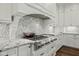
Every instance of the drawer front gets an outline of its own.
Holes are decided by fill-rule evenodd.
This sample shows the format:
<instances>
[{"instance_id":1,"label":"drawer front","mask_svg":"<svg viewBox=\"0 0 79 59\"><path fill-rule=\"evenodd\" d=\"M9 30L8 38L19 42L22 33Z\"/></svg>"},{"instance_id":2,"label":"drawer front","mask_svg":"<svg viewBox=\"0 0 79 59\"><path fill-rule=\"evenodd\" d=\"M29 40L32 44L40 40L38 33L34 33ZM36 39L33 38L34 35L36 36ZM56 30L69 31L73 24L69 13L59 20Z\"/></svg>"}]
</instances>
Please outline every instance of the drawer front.
<instances>
[{"instance_id":1,"label":"drawer front","mask_svg":"<svg viewBox=\"0 0 79 59\"><path fill-rule=\"evenodd\" d=\"M40 48L39 50L33 52L34 56L43 56L47 54L47 48L46 47L42 47L44 48Z\"/></svg>"},{"instance_id":2,"label":"drawer front","mask_svg":"<svg viewBox=\"0 0 79 59\"><path fill-rule=\"evenodd\" d=\"M47 53L45 51L41 51L39 52L40 51L36 52L35 51L34 56L43 56Z\"/></svg>"},{"instance_id":3,"label":"drawer front","mask_svg":"<svg viewBox=\"0 0 79 59\"><path fill-rule=\"evenodd\" d=\"M47 56L50 51L54 49L54 43L52 43L48 45L37 53L35 53L39 56Z\"/></svg>"},{"instance_id":4,"label":"drawer front","mask_svg":"<svg viewBox=\"0 0 79 59\"><path fill-rule=\"evenodd\" d=\"M0 56L8 56L8 51L4 51L0 53Z\"/></svg>"},{"instance_id":5,"label":"drawer front","mask_svg":"<svg viewBox=\"0 0 79 59\"><path fill-rule=\"evenodd\" d=\"M17 48L12 49L8 50L8 55L12 55L17 54Z\"/></svg>"},{"instance_id":6,"label":"drawer front","mask_svg":"<svg viewBox=\"0 0 79 59\"><path fill-rule=\"evenodd\" d=\"M15 48L13 49L7 50L0 53L1 56L6 56L15 55L16 54L17 56L17 48Z\"/></svg>"},{"instance_id":7,"label":"drawer front","mask_svg":"<svg viewBox=\"0 0 79 59\"><path fill-rule=\"evenodd\" d=\"M74 36L72 35L64 35L64 38L74 38Z\"/></svg>"}]
</instances>

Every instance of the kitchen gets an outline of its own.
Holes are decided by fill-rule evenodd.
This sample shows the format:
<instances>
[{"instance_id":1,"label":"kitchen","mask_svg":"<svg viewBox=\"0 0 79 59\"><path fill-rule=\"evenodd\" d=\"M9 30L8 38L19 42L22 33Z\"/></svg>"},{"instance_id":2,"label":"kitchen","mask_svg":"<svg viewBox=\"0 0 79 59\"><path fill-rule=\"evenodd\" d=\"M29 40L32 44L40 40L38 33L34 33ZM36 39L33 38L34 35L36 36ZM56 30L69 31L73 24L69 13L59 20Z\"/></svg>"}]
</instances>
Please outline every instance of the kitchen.
<instances>
[{"instance_id":1,"label":"kitchen","mask_svg":"<svg viewBox=\"0 0 79 59\"><path fill-rule=\"evenodd\" d=\"M0 2L0 16L1 14L0 19L0 56L62 56L67 54L62 54L65 52L57 52L63 47L68 47L73 49L77 49L78 53L78 54L72 53L74 54L70 54L68 55L72 55L76 54L75 55L79 56L79 26L78 20L79 14L78 9L79 11L79 4L77 3L3 3L1 4Z\"/></svg>"}]
</instances>

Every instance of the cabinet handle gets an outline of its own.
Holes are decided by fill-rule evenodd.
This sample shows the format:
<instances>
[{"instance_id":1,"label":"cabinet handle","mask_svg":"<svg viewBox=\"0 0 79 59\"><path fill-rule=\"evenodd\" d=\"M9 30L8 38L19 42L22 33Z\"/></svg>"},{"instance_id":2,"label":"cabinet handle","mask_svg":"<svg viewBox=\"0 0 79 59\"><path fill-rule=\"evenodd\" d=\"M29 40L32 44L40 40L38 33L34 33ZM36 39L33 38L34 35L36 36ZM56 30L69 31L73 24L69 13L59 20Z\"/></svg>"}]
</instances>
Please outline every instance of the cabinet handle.
<instances>
[{"instance_id":1,"label":"cabinet handle","mask_svg":"<svg viewBox=\"0 0 79 59\"><path fill-rule=\"evenodd\" d=\"M51 48L53 48L52 46Z\"/></svg>"},{"instance_id":2,"label":"cabinet handle","mask_svg":"<svg viewBox=\"0 0 79 59\"><path fill-rule=\"evenodd\" d=\"M28 47L31 48L31 46Z\"/></svg>"},{"instance_id":3,"label":"cabinet handle","mask_svg":"<svg viewBox=\"0 0 79 59\"><path fill-rule=\"evenodd\" d=\"M5 55L5 56L9 56L7 55L9 54Z\"/></svg>"},{"instance_id":4,"label":"cabinet handle","mask_svg":"<svg viewBox=\"0 0 79 59\"><path fill-rule=\"evenodd\" d=\"M45 54L43 53L41 53L40 56Z\"/></svg>"},{"instance_id":5,"label":"cabinet handle","mask_svg":"<svg viewBox=\"0 0 79 59\"><path fill-rule=\"evenodd\" d=\"M0 50L1 53L3 51L1 50Z\"/></svg>"}]
</instances>

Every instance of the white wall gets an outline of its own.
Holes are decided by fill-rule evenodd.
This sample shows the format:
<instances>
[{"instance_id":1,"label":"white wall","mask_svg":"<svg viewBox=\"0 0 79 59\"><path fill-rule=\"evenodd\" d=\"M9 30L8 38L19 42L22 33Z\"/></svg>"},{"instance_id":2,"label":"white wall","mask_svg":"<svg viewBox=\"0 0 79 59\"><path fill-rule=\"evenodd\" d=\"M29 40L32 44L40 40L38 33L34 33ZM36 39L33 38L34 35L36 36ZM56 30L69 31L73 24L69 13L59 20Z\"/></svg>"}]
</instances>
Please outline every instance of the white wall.
<instances>
[{"instance_id":1,"label":"white wall","mask_svg":"<svg viewBox=\"0 0 79 59\"><path fill-rule=\"evenodd\" d=\"M11 37L11 39L15 39L15 34L16 34L17 27L19 19L21 19L22 18L22 16L25 16L20 14L30 15L29 14L42 14L45 15L49 17L53 20L53 23L55 18L52 17L47 12L45 9L40 9L40 7L38 6L39 7L39 11L38 8L34 8L33 5L31 7L30 5L29 6L27 4L24 4L24 3L22 4L22 3L19 3L19 4L13 4L13 9L12 10L13 10L13 14L14 14L14 21L12 23L10 27L10 37ZM42 11L43 10L43 11ZM20 15L20 16L19 15Z\"/></svg>"},{"instance_id":2,"label":"white wall","mask_svg":"<svg viewBox=\"0 0 79 59\"><path fill-rule=\"evenodd\" d=\"M49 19L43 21L45 22L41 25L43 25L43 29L44 33L49 34L53 34L54 32L54 25L53 20Z\"/></svg>"},{"instance_id":3,"label":"white wall","mask_svg":"<svg viewBox=\"0 0 79 59\"><path fill-rule=\"evenodd\" d=\"M51 21L53 20L47 19L49 20L45 20L38 18L31 17L29 16L24 16L26 17L21 18L18 25L17 31L16 35L17 33L16 37L21 37L23 34L23 32L27 33L28 32L32 32L38 34L43 34L47 33L45 34L53 33L53 27Z\"/></svg>"}]
</instances>

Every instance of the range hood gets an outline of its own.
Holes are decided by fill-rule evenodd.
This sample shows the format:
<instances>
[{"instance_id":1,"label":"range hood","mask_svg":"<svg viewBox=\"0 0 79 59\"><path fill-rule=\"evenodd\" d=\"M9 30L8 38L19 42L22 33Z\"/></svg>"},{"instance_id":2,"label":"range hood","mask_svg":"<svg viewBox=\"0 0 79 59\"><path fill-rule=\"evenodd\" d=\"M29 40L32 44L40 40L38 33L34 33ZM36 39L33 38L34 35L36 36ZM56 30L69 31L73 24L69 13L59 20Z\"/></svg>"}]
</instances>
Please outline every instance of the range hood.
<instances>
[{"instance_id":1,"label":"range hood","mask_svg":"<svg viewBox=\"0 0 79 59\"><path fill-rule=\"evenodd\" d=\"M37 18L46 19L44 20L49 19L50 19L50 18L44 15L40 14L31 14L26 16L29 16Z\"/></svg>"}]
</instances>

